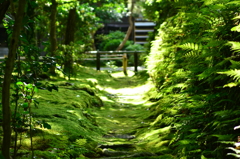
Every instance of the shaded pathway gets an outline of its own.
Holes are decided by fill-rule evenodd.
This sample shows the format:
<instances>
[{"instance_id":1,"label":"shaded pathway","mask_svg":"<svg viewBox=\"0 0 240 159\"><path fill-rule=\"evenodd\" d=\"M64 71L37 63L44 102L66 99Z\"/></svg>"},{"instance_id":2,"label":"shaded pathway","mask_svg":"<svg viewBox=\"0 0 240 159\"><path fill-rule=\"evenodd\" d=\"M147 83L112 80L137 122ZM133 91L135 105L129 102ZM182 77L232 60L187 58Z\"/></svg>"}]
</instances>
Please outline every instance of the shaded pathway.
<instances>
[{"instance_id":1,"label":"shaded pathway","mask_svg":"<svg viewBox=\"0 0 240 159\"><path fill-rule=\"evenodd\" d=\"M122 77L116 76L116 84L113 88L106 85L102 88L107 92L106 96L108 96L108 102L105 98L105 106L100 109L97 113L98 117L97 118L98 123L107 133L103 136L102 140L99 144L98 148L102 151L100 159L105 159L144 158L156 158L153 153L147 152L142 149L138 147L139 139L136 138L136 134L140 128L148 124L143 119L149 114L148 107L145 100L142 98L144 91L148 90L147 85L139 85L140 80L135 77Z\"/></svg>"}]
</instances>

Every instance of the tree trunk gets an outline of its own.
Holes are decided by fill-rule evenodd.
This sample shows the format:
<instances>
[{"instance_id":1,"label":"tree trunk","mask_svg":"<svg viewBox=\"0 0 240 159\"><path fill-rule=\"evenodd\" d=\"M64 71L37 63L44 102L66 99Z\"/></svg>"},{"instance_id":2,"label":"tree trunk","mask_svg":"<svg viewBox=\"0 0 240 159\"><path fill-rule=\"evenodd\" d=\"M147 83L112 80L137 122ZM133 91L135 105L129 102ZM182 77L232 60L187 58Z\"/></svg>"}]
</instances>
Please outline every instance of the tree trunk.
<instances>
[{"instance_id":1,"label":"tree trunk","mask_svg":"<svg viewBox=\"0 0 240 159\"><path fill-rule=\"evenodd\" d=\"M72 41L73 42L74 42L74 38L76 23L76 8L74 8L69 11L67 24L65 36L65 45L70 45ZM66 51L68 52L65 52L65 57L64 68L64 72L69 74L70 75L72 70L73 60L72 53L70 51Z\"/></svg>"},{"instance_id":2,"label":"tree trunk","mask_svg":"<svg viewBox=\"0 0 240 159\"><path fill-rule=\"evenodd\" d=\"M72 9L69 12L68 17L66 30L65 37L65 44L68 45L72 42L74 42L75 27L76 25L76 8Z\"/></svg>"},{"instance_id":3,"label":"tree trunk","mask_svg":"<svg viewBox=\"0 0 240 159\"><path fill-rule=\"evenodd\" d=\"M134 5L134 0L131 0L131 8L129 18L129 26L126 34L123 40L116 50L117 51L121 50L122 49L129 38L129 36L130 36L133 29L133 22L132 17Z\"/></svg>"},{"instance_id":4,"label":"tree trunk","mask_svg":"<svg viewBox=\"0 0 240 159\"><path fill-rule=\"evenodd\" d=\"M2 150L2 154L5 158L6 159L10 159L10 154L11 134L11 118L10 99L10 88L12 73L14 66L15 59L20 33L22 26L22 21L24 16L24 12L26 3L26 0L19 0L18 9L15 19L14 28L13 26L13 31L10 43L8 58L6 62L6 66L4 71L4 75L2 91L2 104L3 126L2 124L3 130L3 135Z\"/></svg>"},{"instance_id":5,"label":"tree trunk","mask_svg":"<svg viewBox=\"0 0 240 159\"><path fill-rule=\"evenodd\" d=\"M52 0L51 10L50 21L50 49L51 55L49 56L54 57L55 55L55 53L57 49L57 45L56 30L56 22L57 6L58 5L56 1L57 0ZM55 73L55 66L52 66L50 69L50 73L54 75Z\"/></svg>"},{"instance_id":6,"label":"tree trunk","mask_svg":"<svg viewBox=\"0 0 240 159\"><path fill-rule=\"evenodd\" d=\"M0 4L0 23L1 23L10 5L10 0L6 0L1 3Z\"/></svg>"}]
</instances>

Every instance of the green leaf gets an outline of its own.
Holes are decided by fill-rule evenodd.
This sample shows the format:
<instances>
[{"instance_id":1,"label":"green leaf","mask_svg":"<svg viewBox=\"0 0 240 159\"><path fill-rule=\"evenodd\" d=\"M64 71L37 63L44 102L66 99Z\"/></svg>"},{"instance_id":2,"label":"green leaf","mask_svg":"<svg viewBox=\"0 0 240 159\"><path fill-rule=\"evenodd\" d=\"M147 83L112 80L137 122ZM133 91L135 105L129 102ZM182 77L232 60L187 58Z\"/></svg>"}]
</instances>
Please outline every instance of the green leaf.
<instances>
[{"instance_id":1,"label":"green leaf","mask_svg":"<svg viewBox=\"0 0 240 159\"><path fill-rule=\"evenodd\" d=\"M22 106L24 108L28 108L28 103L23 103Z\"/></svg>"},{"instance_id":2,"label":"green leaf","mask_svg":"<svg viewBox=\"0 0 240 159\"><path fill-rule=\"evenodd\" d=\"M23 85L23 82L17 82L16 85Z\"/></svg>"},{"instance_id":3,"label":"green leaf","mask_svg":"<svg viewBox=\"0 0 240 159\"><path fill-rule=\"evenodd\" d=\"M29 100L33 99L32 98L32 97L28 95L26 98Z\"/></svg>"},{"instance_id":4,"label":"green leaf","mask_svg":"<svg viewBox=\"0 0 240 159\"><path fill-rule=\"evenodd\" d=\"M201 155L201 159L208 159L203 155Z\"/></svg>"},{"instance_id":5,"label":"green leaf","mask_svg":"<svg viewBox=\"0 0 240 159\"><path fill-rule=\"evenodd\" d=\"M231 87L229 88L235 87L239 84L238 83L232 82L227 84L226 84L222 87L226 88L224 87Z\"/></svg>"},{"instance_id":6,"label":"green leaf","mask_svg":"<svg viewBox=\"0 0 240 159\"><path fill-rule=\"evenodd\" d=\"M28 112L30 111L23 111L23 115L24 113L25 115L30 113Z\"/></svg>"},{"instance_id":7,"label":"green leaf","mask_svg":"<svg viewBox=\"0 0 240 159\"><path fill-rule=\"evenodd\" d=\"M38 93L36 92L38 92L38 88L36 87L34 87L34 92Z\"/></svg>"},{"instance_id":8,"label":"green leaf","mask_svg":"<svg viewBox=\"0 0 240 159\"><path fill-rule=\"evenodd\" d=\"M26 87L30 89L34 87L33 86L32 84L27 84L27 86Z\"/></svg>"}]
</instances>

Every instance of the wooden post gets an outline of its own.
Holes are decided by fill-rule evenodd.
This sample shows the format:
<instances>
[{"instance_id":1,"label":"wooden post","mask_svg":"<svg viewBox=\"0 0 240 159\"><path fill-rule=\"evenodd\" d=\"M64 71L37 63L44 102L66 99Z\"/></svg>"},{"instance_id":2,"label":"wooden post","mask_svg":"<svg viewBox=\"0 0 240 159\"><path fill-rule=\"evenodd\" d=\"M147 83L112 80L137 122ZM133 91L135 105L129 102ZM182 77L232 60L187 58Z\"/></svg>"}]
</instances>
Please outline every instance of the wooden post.
<instances>
[{"instance_id":1,"label":"wooden post","mask_svg":"<svg viewBox=\"0 0 240 159\"><path fill-rule=\"evenodd\" d=\"M97 50L96 59L96 69L100 71L100 54Z\"/></svg>"},{"instance_id":2,"label":"wooden post","mask_svg":"<svg viewBox=\"0 0 240 159\"><path fill-rule=\"evenodd\" d=\"M125 52L123 55L123 71L126 76L127 76L127 54Z\"/></svg>"},{"instance_id":3,"label":"wooden post","mask_svg":"<svg viewBox=\"0 0 240 159\"><path fill-rule=\"evenodd\" d=\"M138 70L138 53L136 51L134 54L134 71L137 72Z\"/></svg>"}]
</instances>

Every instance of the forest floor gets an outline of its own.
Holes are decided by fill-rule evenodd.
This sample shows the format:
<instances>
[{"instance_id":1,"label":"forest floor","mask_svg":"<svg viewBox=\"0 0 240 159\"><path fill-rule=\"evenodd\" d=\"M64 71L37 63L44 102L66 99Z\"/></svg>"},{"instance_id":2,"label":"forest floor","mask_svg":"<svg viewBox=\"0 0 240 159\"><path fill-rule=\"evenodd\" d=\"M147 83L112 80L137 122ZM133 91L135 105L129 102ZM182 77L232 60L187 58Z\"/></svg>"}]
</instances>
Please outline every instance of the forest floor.
<instances>
[{"instance_id":1,"label":"forest floor","mask_svg":"<svg viewBox=\"0 0 240 159\"><path fill-rule=\"evenodd\" d=\"M155 110L150 107L155 103L149 102L149 90L153 87L145 69L136 73L132 71L128 70L128 76L125 76L122 71L97 71L91 68L80 66L78 69L77 75L70 80L66 80L62 75L41 81L47 85L54 85L58 86L58 91L54 90L40 89L36 92L35 99L40 103L38 107L32 106L32 111L35 122L41 124L35 126L33 133L33 140L34 158L48 159L53 158L57 158L67 159L71 158L82 159L123 159L127 158L134 159L171 159L175 157L163 155L172 153L167 144L171 138L168 127L161 129L153 124L156 116ZM29 135L29 131L18 132L19 138L16 140L18 144L18 156L22 159L29 159L32 155ZM48 128L43 127L41 123L45 123L49 124Z\"/></svg>"},{"instance_id":2,"label":"forest floor","mask_svg":"<svg viewBox=\"0 0 240 159\"><path fill-rule=\"evenodd\" d=\"M128 76L126 76L121 72L111 72L111 76L108 80L112 79L111 82L106 81L102 83L99 82L99 89L103 91L101 98L105 105L95 112L97 120L98 126L103 129L105 133L99 141L98 146L102 151L100 159L166 159L175 159L175 157L171 155L172 151L168 146L172 138L171 128L168 126L161 128L158 127L159 118L156 119L157 113L154 108L158 104L150 101L151 95L155 92L152 91L153 85L148 75L146 70L142 70L136 73L128 70Z\"/></svg>"},{"instance_id":3,"label":"forest floor","mask_svg":"<svg viewBox=\"0 0 240 159\"><path fill-rule=\"evenodd\" d=\"M106 96L108 96L112 99L109 101L113 103L103 107L96 112L97 116L97 122L100 127L106 130L107 134L104 135L98 147L102 149L102 155L101 159L110 159L133 158L156 158L154 153L146 151L143 147L140 146L143 139L136 136L143 127L147 126L149 121L145 120L149 115L149 107L150 103L144 97L145 92L148 91L149 87L148 83L146 81L146 77L141 77L137 75L134 76L132 71L127 77L121 72L117 72L111 74L115 82L110 85L104 84L101 89L107 92ZM106 97L102 97L103 100Z\"/></svg>"}]
</instances>

